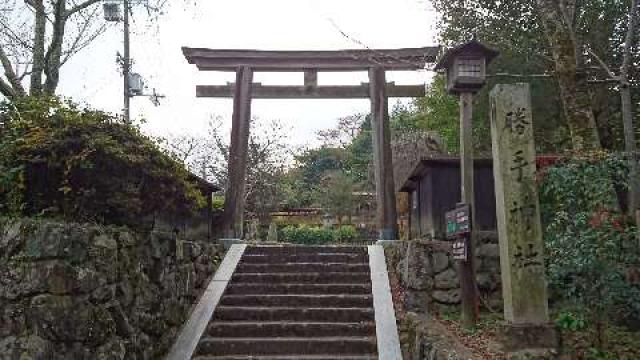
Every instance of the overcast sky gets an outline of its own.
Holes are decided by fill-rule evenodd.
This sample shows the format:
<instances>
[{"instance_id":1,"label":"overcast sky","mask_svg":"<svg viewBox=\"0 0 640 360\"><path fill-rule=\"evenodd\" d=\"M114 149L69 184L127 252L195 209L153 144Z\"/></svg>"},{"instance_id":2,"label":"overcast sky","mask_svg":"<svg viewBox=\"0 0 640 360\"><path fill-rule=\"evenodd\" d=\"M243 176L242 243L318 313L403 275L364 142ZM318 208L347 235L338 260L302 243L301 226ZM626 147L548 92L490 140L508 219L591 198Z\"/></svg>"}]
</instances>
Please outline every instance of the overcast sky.
<instances>
[{"instance_id":1,"label":"overcast sky","mask_svg":"<svg viewBox=\"0 0 640 360\"><path fill-rule=\"evenodd\" d=\"M324 0L320 1L300 0L192 0L189 6L181 0L172 0L158 22L149 25L145 9L139 6L135 9L132 39L133 71L142 74L149 87L166 96L159 107L154 107L147 98L133 98L132 103L132 117L147 119L144 130L155 135L203 133L211 116L222 116L225 126L230 127L232 99L196 99L195 84L223 84L234 81L234 73L199 72L183 58L181 46L216 48L298 50L330 50L363 47L357 43L344 37L337 28L371 48L396 48L434 45L436 40L436 15L427 2L419 0ZM97 108L118 113L122 107L122 82L116 60L116 52L122 52L122 24L114 24L110 30L90 47L75 57L63 68L59 93ZM252 114L263 120L280 119L292 127L292 145L314 144L316 131L332 127L338 117L369 110L369 101L364 100L253 100ZM357 84L367 81L365 73L319 73L319 85ZM276 74L256 73L253 80L264 84L302 85L303 74ZM426 71L388 73L388 80L401 84L426 84L432 76Z\"/></svg>"}]
</instances>

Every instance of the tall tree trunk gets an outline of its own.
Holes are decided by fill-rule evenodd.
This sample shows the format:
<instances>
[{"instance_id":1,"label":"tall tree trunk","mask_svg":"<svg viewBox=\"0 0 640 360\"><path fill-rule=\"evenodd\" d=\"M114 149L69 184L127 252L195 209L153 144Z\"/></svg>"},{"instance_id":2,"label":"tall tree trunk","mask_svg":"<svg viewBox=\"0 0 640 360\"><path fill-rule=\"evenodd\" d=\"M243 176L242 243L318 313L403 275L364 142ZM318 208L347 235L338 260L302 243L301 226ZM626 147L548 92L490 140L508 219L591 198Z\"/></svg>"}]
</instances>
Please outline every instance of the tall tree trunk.
<instances>
[{"instance_id":1,"label":"tall tree trunk","mask_svg":"<svg viewBox=\"0 0 640 360\"><path fill-rule=\"evenodd\" d=\"M629 12L628 27L624 46L623 61L620 71L620 90L622 109L622 114L625 138L625 150L629 157L630 178L629 189L629 214L634 217L638 228L638 239L640 244L640 171L638 168L638 158L633 120L633 106L631 94L631 85L629 79L629 68L632 62L632 55L631 50L634 44L635 34L638 18L638 11L640 0L633 0Z\"/></svg>"},{"instance_id":2,"label":"tall tree trunk","mask_svg":"<svg viewBox=\"0 0 640 360\"><path fill-rule=\"evenodd\" d=\"M42 80L45 63L45 48L46 26L47 21L44 3L42 2L45 0L34 0L33 3L35 14L34 36L32 73L30 79L30 94L34 96L40 95L42 91Z\"/></svg>"},{"instance_id":3,"label":"tall tree trunk","mask_svg":"<svg viewBox=\"0 0 640 360\"><path fill-rule=\"evenodd\" d=\"M58 0L55 5L54 12L55 12L54 17L52 38L45 59L44 73L46 74L46 80L44 86L44 93L48 95L52 95L54 94L59 82L59 73L61 64L62 48L64 39L66 20L66 0Z\"/></svg>"},{"instance_id":4,"label":"tall tree trunk","mask_svg":"<svg viewBox=\"0 0 640 360\"><path fill-rule=\"evenodd\" d=\"M594 115L591 106L586 73L583 68L578 65L582 63L572 23L575 12L575 4L560 3L556 0L536 0L545 34L549 42L555 65L555 71L559 86L565 114L571 134L573 148L577 150L601 148Z\"/></svg>"}]
</instances>

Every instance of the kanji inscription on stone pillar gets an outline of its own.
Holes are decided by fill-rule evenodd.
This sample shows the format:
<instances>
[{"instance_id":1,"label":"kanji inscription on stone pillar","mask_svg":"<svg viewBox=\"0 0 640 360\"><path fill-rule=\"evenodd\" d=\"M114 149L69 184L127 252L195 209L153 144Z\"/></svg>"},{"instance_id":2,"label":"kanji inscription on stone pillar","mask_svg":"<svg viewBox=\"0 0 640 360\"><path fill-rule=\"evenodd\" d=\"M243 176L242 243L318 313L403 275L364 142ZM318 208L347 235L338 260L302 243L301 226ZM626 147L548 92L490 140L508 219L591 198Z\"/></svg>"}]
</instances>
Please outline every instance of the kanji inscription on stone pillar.
<instances>
[{"instance_id":1,"label":"kanji inscription on stone pillar","mask_svg":"<svg viewBox=\"0 0 640 360\"><path fill-rule=\"evenodd\" d=\"M545 276L541 222L535 175L536 170L530 94L529 84L496 85L490 94L491 108L491 128L497 216L505 319L512 324L542 324L548 322L547 287Z\"/></svg>"}]
</instances>

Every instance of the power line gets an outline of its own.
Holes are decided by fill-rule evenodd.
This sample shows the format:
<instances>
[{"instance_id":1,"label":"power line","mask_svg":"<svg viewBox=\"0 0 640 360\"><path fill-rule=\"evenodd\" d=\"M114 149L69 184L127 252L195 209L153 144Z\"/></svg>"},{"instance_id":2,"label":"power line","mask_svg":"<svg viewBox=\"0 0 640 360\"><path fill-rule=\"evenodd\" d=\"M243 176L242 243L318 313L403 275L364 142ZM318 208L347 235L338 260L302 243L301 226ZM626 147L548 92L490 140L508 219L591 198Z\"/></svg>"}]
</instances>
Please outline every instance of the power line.
<instances>
[{"instance_id":1,"label":"power line","mask_svg":"<svg viewBox=\"0 0 640 360\"><path fill-rule=\"evenodd\" d=\"M326 20L330 22L333 27L345 38L350 41L383 58L390 58L395 60L401 62L412 65L427 63L427 57L425 54L423 57L423 62L419 63L396 57L388 54L382 53L370 47L366 44L360 40L348 34L340 28L336 22L329 16L325 16ZM373 57L369 57L369 60L379 65L386 65L380 62ZM354 55L353 58L357 59L358 57Z\"/></svg>"}]
</instances>

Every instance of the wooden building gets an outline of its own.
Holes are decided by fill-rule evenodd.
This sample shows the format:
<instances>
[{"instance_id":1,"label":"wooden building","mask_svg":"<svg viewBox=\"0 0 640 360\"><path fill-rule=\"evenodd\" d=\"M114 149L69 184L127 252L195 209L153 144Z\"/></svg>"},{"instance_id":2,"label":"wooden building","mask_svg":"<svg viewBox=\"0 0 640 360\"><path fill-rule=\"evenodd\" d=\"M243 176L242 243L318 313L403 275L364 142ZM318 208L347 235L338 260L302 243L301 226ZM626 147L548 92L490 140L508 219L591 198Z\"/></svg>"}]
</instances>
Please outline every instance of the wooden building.
<instances>
[{"instance_id":1,"label":"wooden building","mask_svg":"<svg viewBox=\"0 0 640 360\"><path fill-rule=\"evenodd\" d=\"M421 160L403 184L400 190L409 194L409 220L410 238L428 237L444 238L445 232L445 212L454 208L461 198L460 159L453 157L436 157ZM492 162L491 158L480 158L474 160L474 180L476 204L476 213L477 225L480 231L496 231L495 195Z\"/></svg>"},{"instance_id":2,"label":"wooden building","mask_svg":"<svg viewBox=\"0 0 640 360\"><path fill-rule=\"evenodd\" d=\"M212 202L213 194L222 190L217 186L212 184L203 178L190 172L187 179L194 184L199 192L207 201L206 206L202 208L194 214L183 214L157 213L150 215L153 230L170 232L168 231L178 232L182 238L197 241L206 240L211 241L220 229L216 229L219 225L215 215Z\"/></svg>"}]
</instances>

